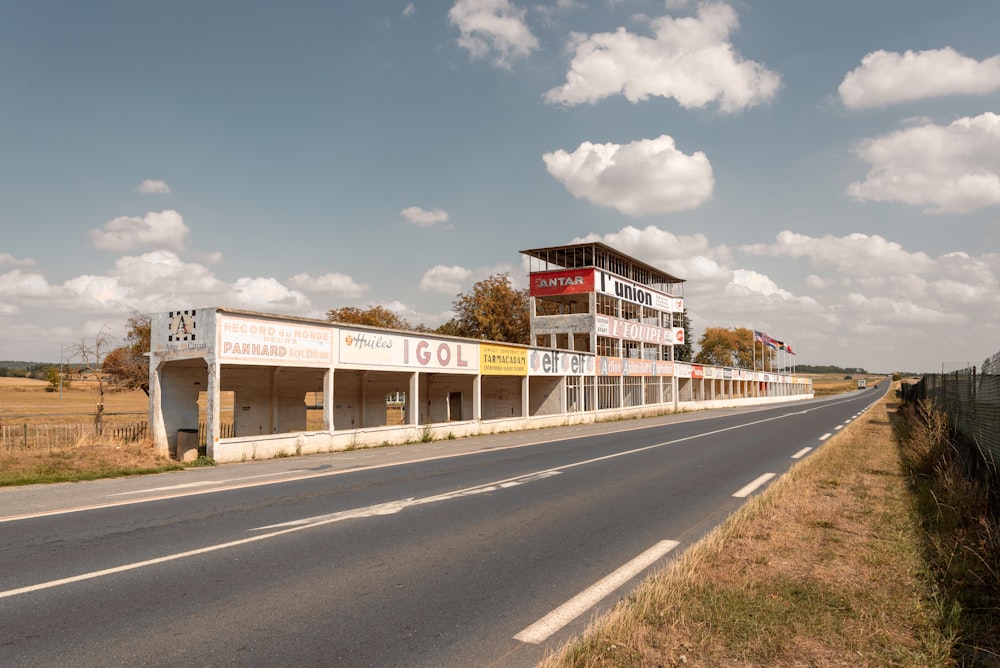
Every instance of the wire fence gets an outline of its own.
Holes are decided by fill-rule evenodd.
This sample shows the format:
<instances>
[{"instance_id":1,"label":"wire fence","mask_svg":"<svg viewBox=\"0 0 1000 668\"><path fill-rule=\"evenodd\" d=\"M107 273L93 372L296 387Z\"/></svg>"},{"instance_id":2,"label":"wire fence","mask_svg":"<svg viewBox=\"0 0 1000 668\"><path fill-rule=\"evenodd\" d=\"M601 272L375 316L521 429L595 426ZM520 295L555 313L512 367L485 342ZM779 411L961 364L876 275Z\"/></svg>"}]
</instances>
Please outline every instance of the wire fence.
<instances>
[{"instance_id":1,"label":"wire fence","mask_svg":"<svg viewBox=\"0 0 1000 668\"><path fill-rule=\"evenodd\" d=\"M988 474L995 485L1000 485L1000 474L996 465L1000 460L1000 351L986 360L978 370L975 366L947 373L924 375L919 383L901 386L901 399L911 403L923 399L928 400L948 416L951 427L960 441L969 447L970 453L984 463Z\"/></svg>"},{"instance_id":2,"label":"wire fence","mask_svg":"<svg viewBox=\"0 0 1000 668\"><path fill-rule=\"evenodd\" d=\"M26 422L12 424L9 420L0 426L0 452L23 451L27 450L48 451L70 448L82 442L91 442L98 439L102 439L113 442L136 442L148 437L148 421L118 422L103 425L99 436L92 421L83 423L55 424L41 424ZM222 438L230 438L234 436L235 429L233 423L222 423L220 429ZM199 425L199 444L203 447L206 443L206 425L202 421Z\"/></svg>"}]
</instances>

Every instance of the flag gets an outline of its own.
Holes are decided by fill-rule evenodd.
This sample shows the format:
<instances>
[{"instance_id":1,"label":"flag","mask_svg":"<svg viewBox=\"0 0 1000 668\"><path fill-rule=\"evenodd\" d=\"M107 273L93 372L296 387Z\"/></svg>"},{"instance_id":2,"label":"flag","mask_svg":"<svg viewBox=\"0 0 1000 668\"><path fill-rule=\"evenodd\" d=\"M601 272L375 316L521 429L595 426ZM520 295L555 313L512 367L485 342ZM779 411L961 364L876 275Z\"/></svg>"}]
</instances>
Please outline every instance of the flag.
<instances>
[{"instance_id":1,"label":"flag","mask_svg":"<svg viewBox=\"0 0 1000 668\"><path fill-rule=\"evenodd\" d=\"M773 349L777 348L776 342L768 335L765 332L762 336L762 343Z\"/></svg>"},{"instance_id":2,"label":"flag","mask_svg":"<svg viewBox=\"0 0 1000 668\"><path fill-rule=\"evenodd\" d=\"M784 342L774 339L772 339L772 347L776 347L776 349L780 350L784 350L785 346Z\"/></svg>"},{"instance_id":3,"label":"flag","mask_svg":"<svg viewBox=\"0 0 1000 668\"><path fill-rule=\"evenodd\" d=\"M785 348L787 352L793 355L796 355L796 353L795 353L790 345L786 345Z\"/></svg>"},{"instance_id":4,"label":"flag","mask_svg":"<svg viewBox=\"0 0 1000 668\"><path fill-rule=\"evenodd\" d=\"M764 335L760 332L756 330L753 331L755 341L763 343L764 341L763 337Z\"/></svg>"}]
</instances>

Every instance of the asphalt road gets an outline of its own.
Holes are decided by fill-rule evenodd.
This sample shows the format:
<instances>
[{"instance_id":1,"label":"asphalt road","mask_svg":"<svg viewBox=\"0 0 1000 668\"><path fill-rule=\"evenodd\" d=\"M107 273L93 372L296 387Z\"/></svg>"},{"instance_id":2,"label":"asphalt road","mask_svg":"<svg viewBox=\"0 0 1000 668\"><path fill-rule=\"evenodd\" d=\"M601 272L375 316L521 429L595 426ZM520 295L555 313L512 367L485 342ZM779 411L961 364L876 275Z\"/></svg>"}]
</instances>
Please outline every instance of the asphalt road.
<instances>
[{"instance_id":1,"label":"asphalt road","mask_svg":"<svg viewBox=\"0 0 1000 668\"><path fill-rule=\"evenodd\" d=\"M706 534L759 490L876 402L889 387L885 381L879 387L832 398L749 409L714 411L209 468L140 478L0 490L0 666L218 665L373 666L528 666L581 630L649 574Z\"/></svg>"}]
</instances>

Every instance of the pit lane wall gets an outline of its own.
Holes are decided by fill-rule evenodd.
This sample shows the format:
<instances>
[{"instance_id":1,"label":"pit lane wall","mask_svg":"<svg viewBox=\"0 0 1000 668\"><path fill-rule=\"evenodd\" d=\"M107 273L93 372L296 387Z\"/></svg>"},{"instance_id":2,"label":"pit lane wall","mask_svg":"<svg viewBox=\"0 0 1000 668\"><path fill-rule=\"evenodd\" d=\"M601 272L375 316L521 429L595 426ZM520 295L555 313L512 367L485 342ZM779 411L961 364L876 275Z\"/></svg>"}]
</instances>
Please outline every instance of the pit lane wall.
<instances>
[{"instance_id":1,"label":"pit lane wall","mask_svg":"<svg viewBox=\"0 0 1000 668\"><path fill-rule=\"evenodd\" d=\"M813 397L810 379L777 374L664 361L601 357L589 354L335 323L215 307L151 314L150 423L156 449L181 459L177 436L201 429L204 435L203 454L221 463L420 441L438 440L509 431L661 414L678 411L778 402Z\"/></svg>"}]
</instances>

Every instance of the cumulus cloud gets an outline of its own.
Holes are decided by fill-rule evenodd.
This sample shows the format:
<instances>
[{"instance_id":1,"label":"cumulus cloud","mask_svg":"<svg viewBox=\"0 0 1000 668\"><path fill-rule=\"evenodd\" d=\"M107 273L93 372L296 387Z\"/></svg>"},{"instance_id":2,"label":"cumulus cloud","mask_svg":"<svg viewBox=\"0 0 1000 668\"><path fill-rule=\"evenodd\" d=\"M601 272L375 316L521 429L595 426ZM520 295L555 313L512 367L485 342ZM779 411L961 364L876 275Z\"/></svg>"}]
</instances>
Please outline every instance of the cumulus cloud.
<instances>
[{"instance_id":1,"label":"cumulus cloud","mask_svg":"<svg viewBox=\"0 0 1000 668\"><path fill-rule=\"evenodd\" d=\"M171 191L168 185L165 181L159 180L145 179L136 189L136 191L143 194L170 194Z\"/></svg>"},{"instance_id":2,"label":"cumulus cloud","mask_svg":"<svg viewBox=\"0 0 1000 668\"><path fill-rule=\"evenodd\" d=\"M409 17L415 14L416 10L415 4L413 2L409 2L402 11L401 16L404 17Z\"/></svg>"},{"instance_id":3,"label":"cumulus cloud","mask_svg":"<svg viewBox=\"0 0 1000 668\"><path fill-rule=\"evenodd\" d=\"M28 258L18 258L6 253L0 252L0 267L7 266L34 266L36 263L34 259Z\"/></svg>"},{"instance_id":4,"label":"cumulus cloud","mask_svg":"<svg viewBox=\"0 0 1000 668\"><path fill-rule=\"evenodd\" d=\"M872 166L864 180L849 185L847 193L857 201L892 201L921 206L929 213L965 213L1000 203L1000 115L989 112L977 116L961 118L946 126L928 124L905 128L880 137L864 140L855 147L854 152Z\"/></svg>"},{"instance_id":5,"label":"cumulus cloud","mask_svg":"<svg viewBox=\"0 0 1000 668\"><path fill-rule=\"evenodd\" d=\"M707 3L699 6L696 16L679 18L665 16L651 20L652 37L644 37L620 28L615 32L573 36L570 45L573 55L565 84L545 93L545 100L550 103L569 105L592 103L620 93L633 104L651 97L674 98L683 108L702 108L715 101L722 112L733 113L772 100L780 87L780 76L761 64L743 58L733 47L729 37L739 26L737 14L728 4Z\"/></svg>"},{"instance_id":6,"label":"cumulus cloud","mask_svg":"<svg viewBox=\"0 0 1000 668\"><path fill-rule=\"evenodd\" d=\"M425 272L420 281L420 288L424 291L455 295L460 292L465 281L473 275L472 271L460 266L452 266L436 265Z\"/></svg>"},{"instance_id":7,"label":"cumulus cloud","mask_svg":"<svg viewBox=\"0 0 1000 668\"><path fill-rule=\"evenodd\" d=\"M560 150L542 155L547 171L560 182L577 198L585 198L595 205L614 208L632 217L670 213L698 207L711 196L714 186L712 168L704 153L697 152L689 156L677 149L672 136L663 135L654 139L644 139L626 145L582 143L573 153Z\"/></svg>"},{"instance_id":8,"label":"cumulus cloud","mask_svg":"<svg viewBox=\"0 0 1000 668\"><path fill-rule=\"evenodd\" d=\"M121 251L129 251L144 247L165 248L177 250L183 250L190 231L177 211L167 210L160 212L149 212L144 217L124 216L113 219L98 229L90 230L89 235L94 246L100 250Z\"/></svg>"},{"instance_id":9,"label":"cumulus cloud","mask_svg":"<svg viewBox=\"0 0 1000 668\"><path fill-rule=\"evenodd\" d=\"M509 68L514 59L527 57L539 48L539 42L525 22L526 10L513 4L508 0L457 0L449 11L449 22L460 30L458 43L476 59L489 58L496 67Z\"/></svg>"},{"instance_id":10,"label":"cumulus cloud","mask_svg":"<svg viewBox=\"0 0 1000 668\"><path fill-rule=\"evenodd\" d=\"M839 273L850 276L880 276L918 273L931 270L935 263L926 253L906 251L899 243L889 241L882 236L854 233L840 237L832 235L813 237L786 230L778 234L774 243L741 246L741 251L749 254L773 257L807 258L816 266L833 268Z\"/></svg>"},{"instance_id":11,"label":"cumulus cloud","mask_svg":"<svg viewBox=\"0 0 1000 668\"><path fill-rule=\"evenodd\" d=\"M847 74L838 89L843 104L850 109L861 109L879 107L921 99L963 94L984 95L1000 89L1000 55L979 62L962 54L949 47L915 52L909 50L902 54L880 50L868 54L863 58L859 67Z\"/></svg>"},{"instance_id":12,"label":"cumulus cloud","mask_svg":"<svg viewBox=\"0 0 1000 668\"><path fill-rule=\"evenodd\" d=\"M227 303L233 303L240 307L251 310L268 311L280 310L285 313L298 313L308 310L310 306L308 298L300 292L291 290L272 277L240 277L231 287L228 292L229 299Z\"/></svg>"},{"instance_id":13,"label":"cumulus cloud","mask_svg":"<svg viewBox=\"0 0 1000 668\"><path fill-rule=\"evenodd\" d=\"M407 221L420 227L430 227L439 224L444 224L448 222L449 218L449 214L445 211L441 209L426 210L416 206L412 206L402 210L400 213Z\"/></svg>"},{"instance_id":14,"label":"cumulus cloud","mask_svg":"<svg viewBox=\"0 0 1000 668\"><path fill-rule=\"evenodd\" d=\"M45 297L51 293L51 288L43 275L38 273L25 273L18 269L0 275L0 297L11 298Z\"/></svg>"},{"instance_id":15,"label":"cumulus cloud","mask_svg":"<svg viewBox=\"0 0 1000 668\"><path fill-rule=\"evenodd\" d=\"M348 299L360 297L370 289L368 285L358 283L350 276L334 271L314 277L306 273L297 274L289 279L289 285L299 289L327 293Z\"/></svg>"},{"instance_id":16,"label":"cumulus cloud","mask_svg":"<svg viewBox=\"0 0 1000 668\"><path fill-rule=\"evenodd\" d=\"M975 256L960 251L932 257L876 235L856 234L816 237L786 231L778 234L773 244L756 244L733 248L713 244L703 235L679 236L651 225L643 229L630 227L605 235L592 234L572 242L601 241L687 280L683 286L685 304L694 326L695 341L705 327L746 327L763 331L794 346L800 362L860 366L879 371L932 369L940 361L928 358L926 367L905 366L946 342L951 347L985 355L995 351L987 332L1000 331L1000 258L995 253ZM807 270L794 261L807 260Z\"/></svg>"}]
</instances>

